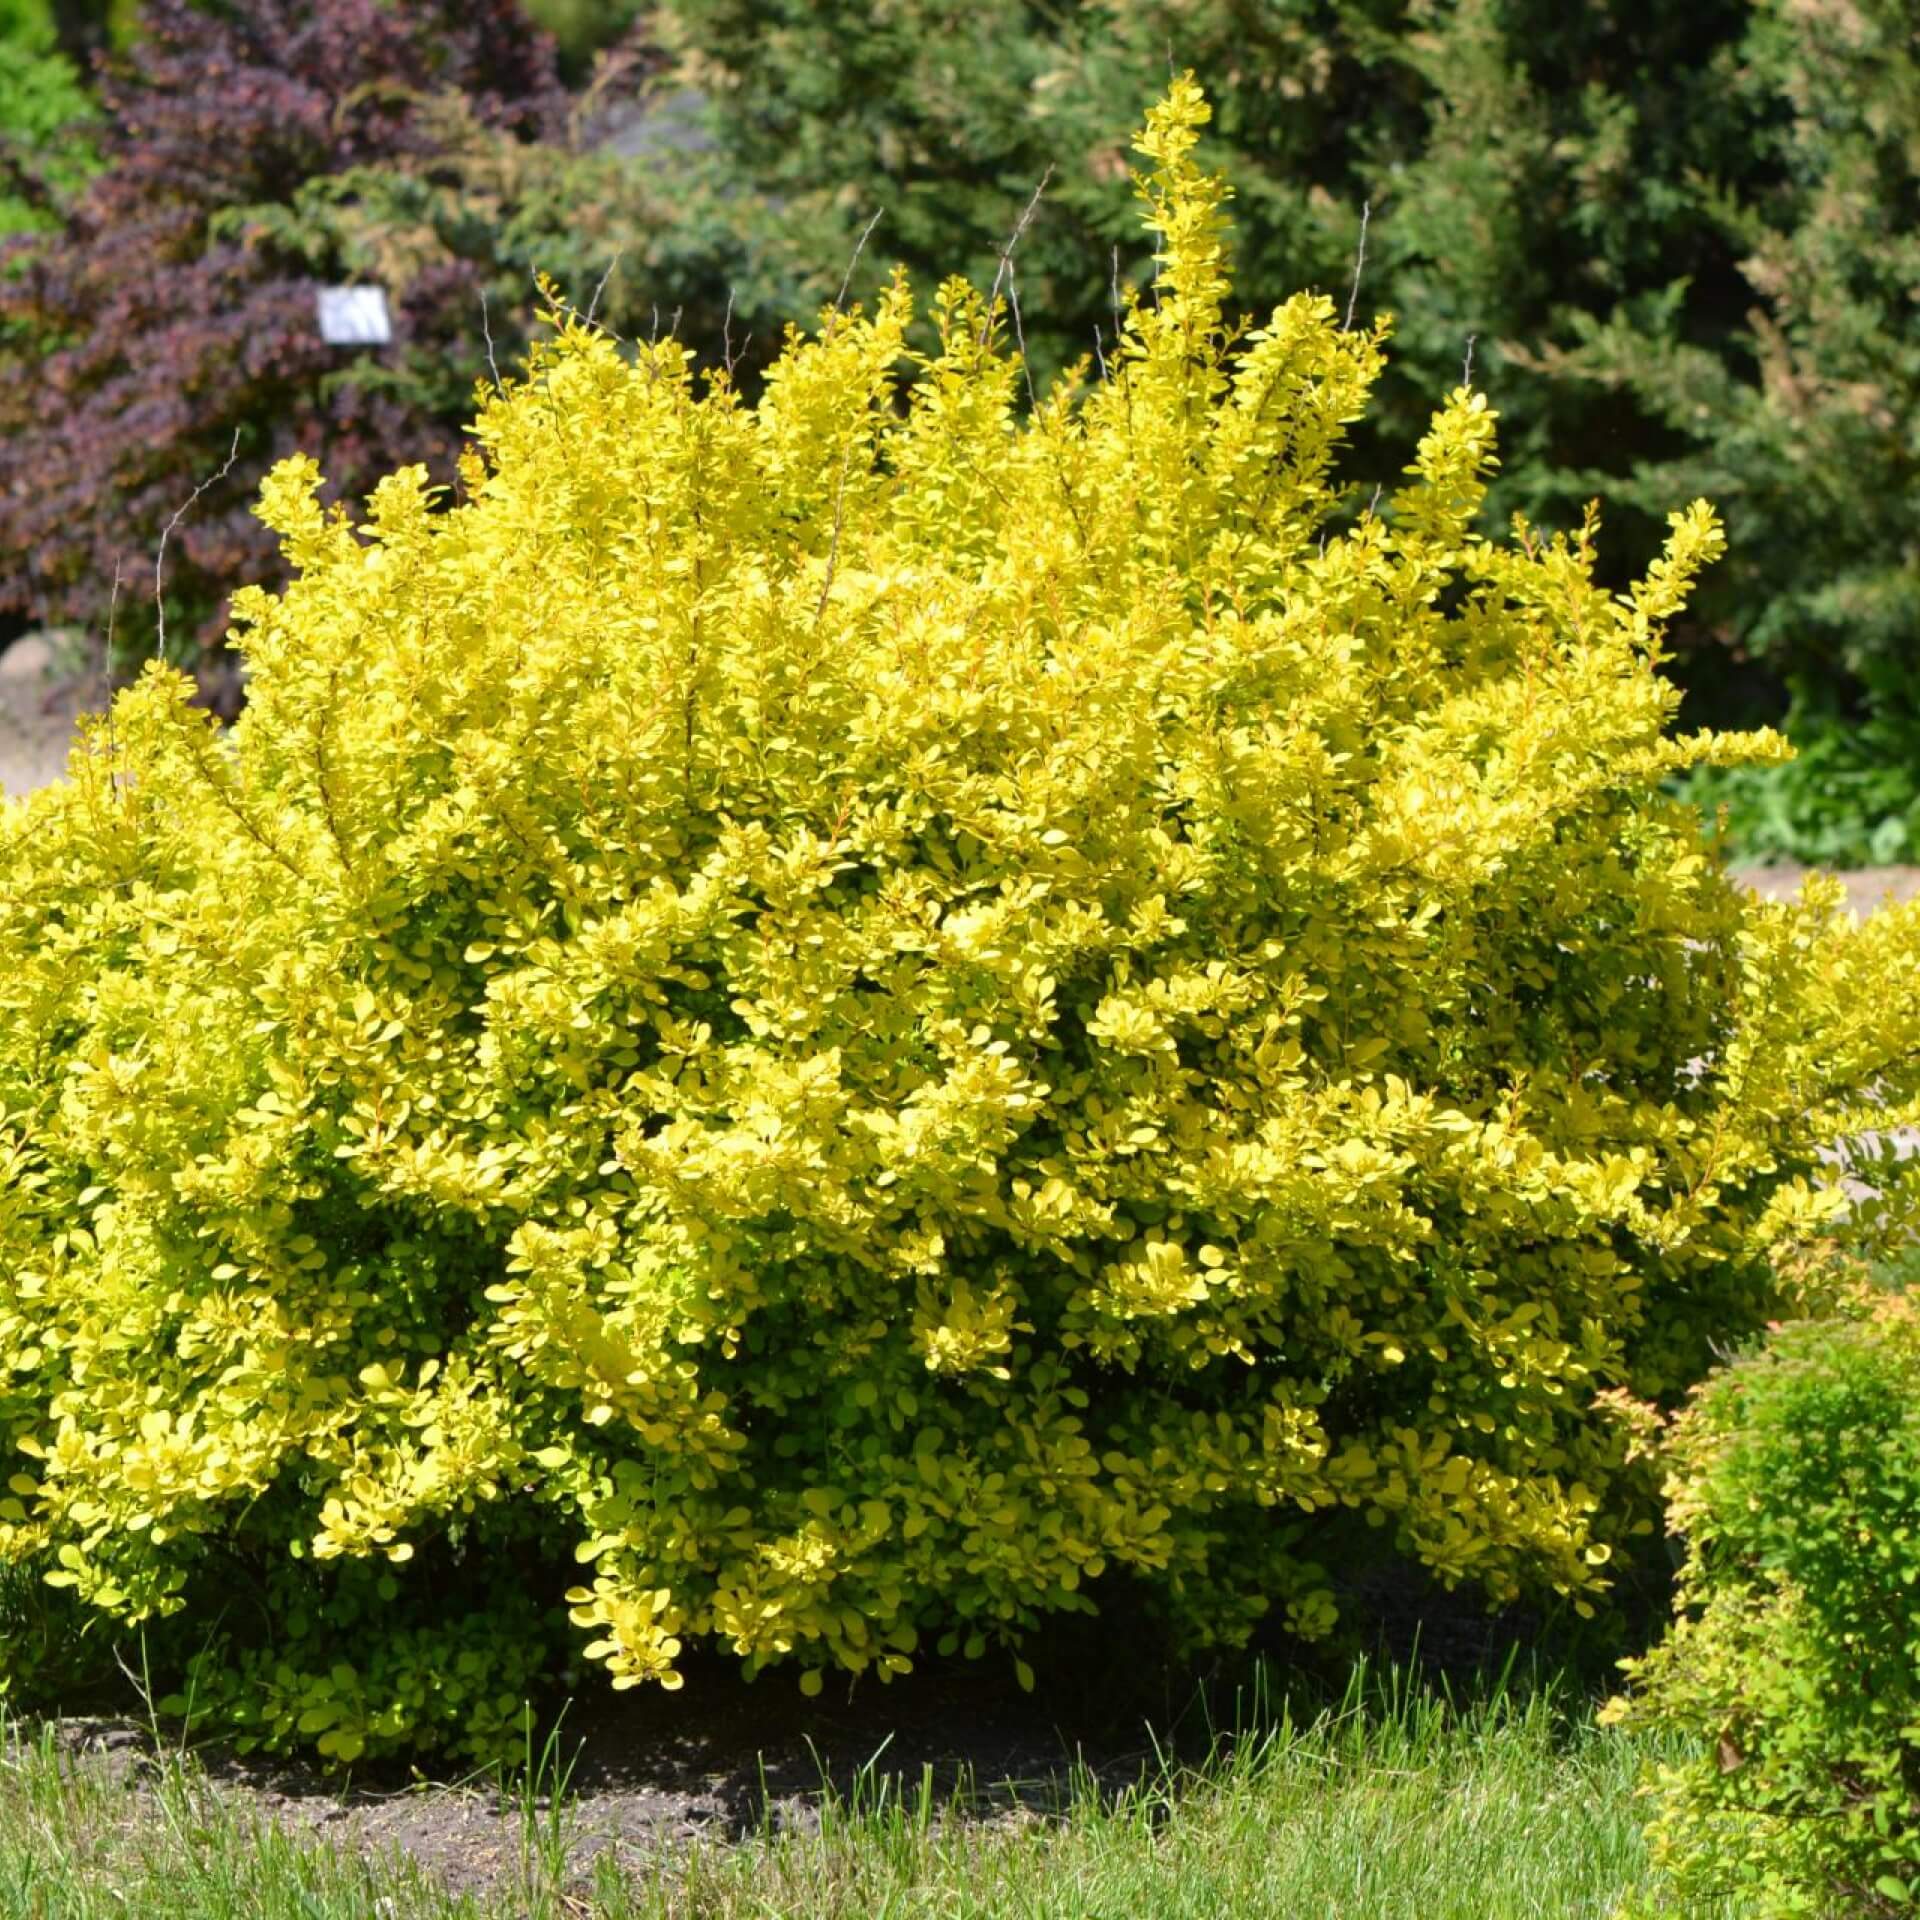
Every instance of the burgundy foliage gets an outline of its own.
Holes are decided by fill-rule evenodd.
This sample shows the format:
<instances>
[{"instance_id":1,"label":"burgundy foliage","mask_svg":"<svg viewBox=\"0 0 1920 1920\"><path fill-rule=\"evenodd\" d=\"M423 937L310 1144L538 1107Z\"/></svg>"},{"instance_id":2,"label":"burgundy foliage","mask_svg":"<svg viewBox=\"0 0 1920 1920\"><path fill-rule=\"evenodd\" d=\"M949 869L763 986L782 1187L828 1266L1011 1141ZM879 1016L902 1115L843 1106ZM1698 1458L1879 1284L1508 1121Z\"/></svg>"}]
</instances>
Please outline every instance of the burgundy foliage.
<instances>
[{"instance_id":1,"label":"burgundy foliage","mask_svg":"<svg viewBox=\"0 0 1920 1920\"><path fill-rule=\"evenodd\" d=\"M102 169L56 231L0 245L0 338L13 344L0 373L0 613L102 629L117 569L124 579L117 618L122 641L151 645L153 559L163 527L239 443L237 457L174 530L167 547L169 638L217 648L232 585L276 578L276 553L248 510L263 472L289 452L312 452L341 496L358 496L391 466L418 459L448 478L459 421L429 414L393 369L403 357L430 354L476 376L485 369L477 278L459 263L417 279L394 308L394 346L373 352L325 346L318 333L312 271L252 233L225 236L212 228L221 210L287 203L303 181L357 166L418 159L432 147L430 99L457 88L481 122L529 140L550 138L566 111L549 43L510 0L253 0L211 9L178 0L150 0L130 59L102 67Z\"/></svg>"}]
</instances>

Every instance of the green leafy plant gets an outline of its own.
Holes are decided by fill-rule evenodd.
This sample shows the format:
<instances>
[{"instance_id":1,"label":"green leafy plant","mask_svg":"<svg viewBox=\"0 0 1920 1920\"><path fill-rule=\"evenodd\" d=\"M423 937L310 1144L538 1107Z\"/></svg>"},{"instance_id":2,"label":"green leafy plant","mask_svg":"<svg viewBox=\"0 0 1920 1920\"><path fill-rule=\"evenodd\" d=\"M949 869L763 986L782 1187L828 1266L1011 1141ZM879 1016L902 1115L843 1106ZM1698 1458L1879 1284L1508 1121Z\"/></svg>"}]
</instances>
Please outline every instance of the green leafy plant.
<instances>
[{"instance_id":1,"label":"green leafy plant","mask_svg":"<svg viewBox=\"0 0 1920 1920\"><path fill-rule=\"evenodd\" d=\"M1543 356L1545 371L1600 384L1658 426L1633 450L1630 474L1608 465L1608 497L1651 510L1678 491L1705 491L1725 503L1738 569L1702 604L1705 621L1738 651L1778 676L1794 702L1790 727L1809 759L1747 790L1760 809L1753 849L1812 859L1913 859L1920 847L1915 806L1920 727L1920 344L1910 320L1920 273L1920 53L1902 0L1810 9L1772 0L1754 9L1711 79L1752 132L1747 166L1692 183L1706 249L1737 259L1747 298L1738 324L1718 340L1694 328L1690 283L1579 317L1567 352Z\"/></svg>"},{"instance_id":2,"label":"green leafy plant","mask_svg":"<svg viewBox=\"0 0 1920 1920\"><path fill-rule=\"evenodd\" d=\"M1920 1897L1920 1826L1914 1785L1920 1774L1920 1416L1920 1321L1909 1293L1874 1293L1852 1317L1783 1327L1762 1349L1716 1373L1666 1436L1663 1452L1671 1479L1670 1524L1686 1541L1679 1620L1654 1653L1629 1664L1633 1691L1609 1711L1616 1720L1690 1736L1690 1749L1654 1772L1656 1855L1672 1876L1678 1913L1726 1896L1763 1915L1905 1915Z\"/></svg>"},{"instance_id":3,"label":"green leafy plant","mask_svg":"<svg viewBox=\"0 0 1920 1920\"><path fill-rule=\"evenodd\" d=\"M96 163L85 133L85 123L94 117L94 107L72 62L60 51L51 9L37 0L0 0L0 235L51 225L56 220L61 197L79 188Z\"/></svg>"},{"instance_id":4,"label":"green leafy plant","mask_svg":"<svg viewBox=\"0 0 1920 1920\"><path fill-rule=\"evenodd\" d=\"M1179 80L1140 137L1156 285L1124 310L1105 378L1026 399L1005 305L949 279L918 350L906 281L791 338L753 405L670 335L629 345L561 308L520 374L488 392L450 504L417 466L384 479L357 521L322 504L311 459L277 466L260 498L294 581L234 599L252 696L225 738L156 665L91 735L69 782L0 814L0 1447L0 1548L108 1623L143 1623L210 1723L342 1761L413 1746L510 1744L524 1688L563 1661L569 1620L613 1685L679 1685L689 1642L822 1682L1003 1649L1126 1583L1190 1641L1239 1641L1264 1614L1309 1639L1336 1625L1328 1563L1391 1553L1498 1600L1541 1591L1586 1608L1655 1517L1616 1393L1676 1395L1779 1306L1781 1256L1822 1236L1841 1203L1825 1143L1911 1114L1920 1075L1920 911L1851 924L1832 884L1768 905L1729 883L1666 778L1780 751L1768 736L1672 738L1661 637L1721 539L1704 503L1675 513L1666 555L1624 596L1596 583L1593 537L1478 531L1496 440L1484 395L1455 387L1377 512L1333 468L1382 363L1384 335L1303 294L1249 328L1228 311L1226 186L1194 157L1206 104Z\"/></svg>"},{"instance_id":5,"label":"green leafy plant","mask_svg":"<svg viewBox=\"0 0 1920 1920\"><path fill-rule=\"evenodd\" d=\"M1815 720L1793 730L1800 738L1793 758L1769 766L1716 770L1689 778L1683 790L1716 821L1723 816L1728 839L1748 858L1797 860L1840 870L1910 861L1920 847L1920 730L1882 718L1846 725Z\"/></svg>"}]
</instances>

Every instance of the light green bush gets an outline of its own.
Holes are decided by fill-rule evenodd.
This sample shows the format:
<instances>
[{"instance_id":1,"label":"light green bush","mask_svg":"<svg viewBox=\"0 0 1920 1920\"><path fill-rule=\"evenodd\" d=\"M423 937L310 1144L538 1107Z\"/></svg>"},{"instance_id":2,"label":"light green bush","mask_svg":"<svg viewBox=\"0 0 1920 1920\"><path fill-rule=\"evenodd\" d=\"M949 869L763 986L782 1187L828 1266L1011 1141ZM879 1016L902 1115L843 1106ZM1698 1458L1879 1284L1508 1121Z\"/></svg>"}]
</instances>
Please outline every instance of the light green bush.
<instances>
[{"instance_id":1,"label":"light green bush","mask_svg":"<svg viewBox=\"0 0 1920 1920\"><path fill-rule=\"evenodd\" d=\"M1909 1912L1920 1895L1920 1586L1920 1327L1911 1296L1901 1293L1850 1319L1795 1325L1710 1380L1667 1438L1672 1525L1687 1541L1679 1619L1663 1645L1630 1667L1634 1691L1611 1709L1614 1719L1691 1735L1692 1758L1658 1770L1656 1844L1683 1904L1730 1896L1755 1915L1893 1916Z\"/></svg>"},{"instance_id":2,"label":"light green bush","mask_svg":"<svg viewBox=\"0 0 1920 1920\"><path fill-rule=\"evenodd\" d=\"M45 175L48 188L57 192L77 187L97 164L83 135L83 123L94 116L93 103L71 61L58 50L50 8L36 0L0 0L0 238L47 223L48 211L19 190L19 184L4 167L7 162L26 163Z\"/></svg>"},{"instance_id":3,"label":"light green bush","mask_svg":"<svg viewBox=\"0 0 1920 1920\"><path fill-rule=\"evenodd\" d=\"M1831 1220L1821 1144L1912 1099L1920 986L1911 912L1852 929L1831 889L1772 906L1731 887L1663 779L1778 743L1669 737L1659 635L1720 540L1704 505L1676 514L1668 556L1625 598L1594 586L1592 538L1487 540L1474 529L1495 439L1485 400L1456 390L1379 512L1339 491L1331 464L1381 362L1382 340L1303 295L1247 334L1228 321L1224 187L1192 161L1203 102L1181 81L1141 138L1160 272L1106 368L1023 409L1003 314L955 281L934 297L939 348L914 364L905 285L792 341L751 409L671 339L629 350L572 317L482 409L454 503L397 473L354 523L317 505L311 462L284 463L263 493L298 579L235 603L253 673L248 711L224 739L156 667L90 738L69 784L9 810L0 834L0 1438L11 1458L0 1545L109 1621L150 1622L210 1716L343 1759L411 1743L496 1744L568 1612L615 1683L677 1683L689 1641L765 1666L895 1674L928 1651L982 1654L1130 1579L1195 1637L1234 1641L1269 1609L1304 1636L1334 1624L1332 1562L1369 1538L1485 1593L1591 1595L1652 1508L1613 1389L1675 1394L1775 1306L1774 1259Z\"/></svg>"}]
</instances>

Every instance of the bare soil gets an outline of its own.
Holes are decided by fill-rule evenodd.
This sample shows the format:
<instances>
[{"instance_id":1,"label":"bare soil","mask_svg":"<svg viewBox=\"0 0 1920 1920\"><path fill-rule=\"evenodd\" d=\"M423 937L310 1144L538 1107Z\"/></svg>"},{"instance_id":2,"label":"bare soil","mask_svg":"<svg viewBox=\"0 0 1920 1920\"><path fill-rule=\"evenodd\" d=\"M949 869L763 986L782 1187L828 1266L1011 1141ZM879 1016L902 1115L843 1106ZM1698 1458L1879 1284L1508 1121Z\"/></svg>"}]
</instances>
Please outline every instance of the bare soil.
<instances>
[{"instance_id":1,"label":"bare soil","mask_svg":"<svg viewBox=\"0 0 1920 1920\"><path fill-rule=\"evenodd\" d=\"M940 1670L882 1687L869 1683L806 1700L786 1673L750 1685L722 1663L700 1662L682 1692L600 1693L592 1704L561 1716L552 1756L565 1773L563 1824L569 1886L589 1887L600 1861L637 1869L699 1838L730 1842L754 1833L815 1827L825 1791L853 1799L862 1786L915 1796L924 1784L940 1800L986 1818L1020 1819L1061 1807L1076 1773L1116 1789L1155 1767L1156 1746L1143 1715L1126 1722L1090 1700L1041 1702L981 1668ZM526 1817L518 1789L487 1778L347 1781L300 1763L237 1756L214 1749L196 1756L221 1800L241 1812L356 1853L407 1856L450 1891L484 1894L510 1886L521 1869ZM71 1718L57 1727L62 1746L121 1777L149 1778L156 1761L150 1730L126 1718ZM1151 1719L1191 1742L1201 1734L1198 1707ZM535 1776L537 1810L545 1811L554 1768Z\"/></svg>"},{"instance_id":2,"label":"bare soil","mask_svg":"<svg viewBox=\"0 0 1920 1920\"><path fill-rule=\"evenodd\" d=\"M612 1692L595 1673L557 1721L549 1763L535 1772L535 1812L544 1827L547 1789L561 1770L565 1891L587 1893L601 1864L642 1876L691 1844L818 1829L823 1803L916 1805L923 1791L940 1807L993 1823L1052 1818L1089 1789L1106 1799L1181 1762L1198 1762L1234 1731L1269 1724L1283 1690L1296 1717L1339 1699L1353 1646L1313 1652L1279 1637L1243 1653L1184 1661L1130 1610L1123 1592L1103 1618L1100 1642L1073 1621L1053 1621L1030 1648L1039 1689L1022 1692L1007 1658L934 1661L888 1686L838 1675L812 1700L781 1670L750 1684L726 1657L701 1651L686 1661L684 1689ZM216 1795L233 1811L371 1858L403 1855L451 1892L500 1895L521 1882L527 1821L519 1786L488 1777L408 1779L393 1767L344 1779L304 1761L237 1756L214 1745L195 1755ZM1471 1593L1447 1591L1417 1573L1384 1562L1343 1582L1342 1606L1375 1670L1420 1677L1460 1702L1539 1673L1563 1683L1612 1685L1612 1648L1600 1663L1575 1622L1519 1605L1491 1613ZM71 1717L55 1728L62 1746L125 1779L150 1781L156 1762L151 1729L133 1719ZM1652 1628L1649 1595L1634 1584L1620 1594L1635 1636ZM548 1722L534 1731L533 1759L541 1759Z\"/></svg>"}]
</instances>

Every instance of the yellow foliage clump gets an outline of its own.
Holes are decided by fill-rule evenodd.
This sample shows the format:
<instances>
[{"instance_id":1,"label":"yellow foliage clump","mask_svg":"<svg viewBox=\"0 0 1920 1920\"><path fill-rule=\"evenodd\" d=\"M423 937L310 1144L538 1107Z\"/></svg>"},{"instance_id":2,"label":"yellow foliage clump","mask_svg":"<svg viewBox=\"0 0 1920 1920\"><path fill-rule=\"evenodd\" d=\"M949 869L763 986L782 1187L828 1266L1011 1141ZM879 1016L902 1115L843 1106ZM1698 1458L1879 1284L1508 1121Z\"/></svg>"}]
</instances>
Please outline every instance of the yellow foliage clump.
<instances>
[{"instance_id":1,"label":"yellow foliage clump","mask_svg":"<svg viewBox=\"0 0 1920 1920\"><path fill-rule=\"evenodd\" d=\"M1496 436L1483 395L1451 393L1398 488L1369 507L1332 472L1386 340L1303 294L1248 332L1229 323L1224 186L1193 160L1205 102L1180 80L1139 139L1159 277L1107 356L1027 407L999 305L955 280L937 290L924 345L904 283L792 340L752 406L674 340L628 347L563 309L521 375L486 393L452 502L413 468L381 483L358 522L319 505L310 462L279 467L260 504L299 572L286 593L237 596L251 704L224 737L158 668L122 696L58 789L6 807L0 830L0 1553L117 1621L190 1621L195 1702L253 1740L314 1740L330 1755L499 1736L529 1678L572 1641L619 1685L679 1682L684 1647L890 1676L927 1650L1003 1647L1124 1573L1198 1634L1232 1640L1269 1608L1308 1636L1334 1625L1332 1564L1375 1542L1490 1594L1592 1594L1649 1509L1619 1405L1678 1393L1775 1307L1777 1253L1819 1237L1838 1206L1822 1143L1912 1110L1920 1004L1913 914L1849 923L1832 889L1769 905L1736 890L1663 780L1684 767L1784 751L1777 739L1672 738L1660 635L1721 538L1704 503L1675 514L1666 555L1624 596L1595 584L1594 528L1493 541L1476 529Z\"/></svg>"}]
</instances>

